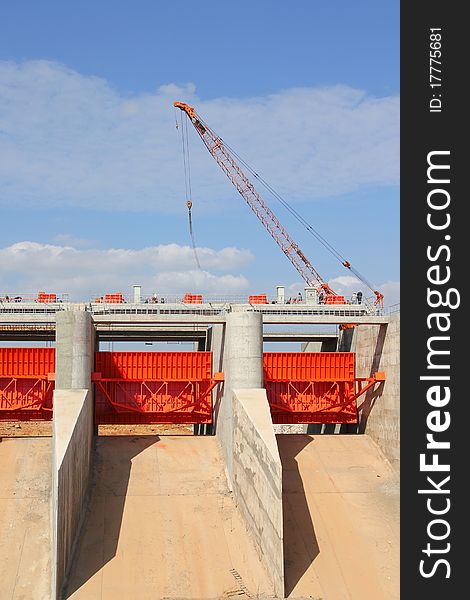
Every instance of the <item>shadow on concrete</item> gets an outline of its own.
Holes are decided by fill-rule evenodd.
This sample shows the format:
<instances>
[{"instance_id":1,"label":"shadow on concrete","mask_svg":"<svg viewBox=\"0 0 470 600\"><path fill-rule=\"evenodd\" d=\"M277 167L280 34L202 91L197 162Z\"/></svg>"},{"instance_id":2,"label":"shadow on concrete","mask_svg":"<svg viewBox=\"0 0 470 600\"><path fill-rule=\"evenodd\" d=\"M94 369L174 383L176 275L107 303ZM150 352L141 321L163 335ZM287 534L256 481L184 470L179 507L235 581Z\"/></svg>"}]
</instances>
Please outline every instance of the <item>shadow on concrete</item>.
<instances>
[{"instance_id":1,"label":"shadow on concrete","mask_svg":"<svg viewBox=\"0 0 470 600\"><path fill-rule=\"evenodd\" d=\"M304 488L296 457L314 439L310 436L301 434L280 434L276 435L283 471L283 522L284 544L285 594L287 598L301 578L318 555L320 551L308 505Z\"/></svg>"},{"instance_id":2,"label":"shadow on concrete","mask_svg":"<svg viewBox=\"0 0 470 600\"><path fill-rule=\"evenodd\" d=\"M365 433L367 426L368 419L377 400L383 393L385 382L383 382L368 390L365 394L362 401L358 406L358 416L357 433ZM380 326L369 375L371 377L376 371L380 370L380 366L387 330L387 324L382 324Z\"/></svg>"},{"instance_id":3,"label":"shadow on concrete","mask_svg":"<svg viewBox=\"0 0 470 600\"><path fill-rule=\"evenodd\" d=\"M93 469L93 476L88 505L69 575L63 598L68 598L115 556L117 550L130 475L132 459L150 446L160 441L160 436L131 436L101 437L96 439L96 444ZM106 502L107 497L112 497L113 502Z\"/></svg>"},{"instance_id":4,"label":"shadow on concrete","mask_svg":"<svg viewBox=\"0 0 470 600\"><path fill-rule=\"evenodd\" d=\"M213 426L211 429L211 433L216 433L218 418L222 400L225 392L225 381L224 381L214 389L212 398L213 400ZM218 363L213 364L213 371L223 372L223 357L225 345L226 331L226 327L223 326L218 357ZM208 345L207 348L214 352L214 348ZM211 336L210 344L212 344L212 338Z\"/></svg>"}]
</instances>

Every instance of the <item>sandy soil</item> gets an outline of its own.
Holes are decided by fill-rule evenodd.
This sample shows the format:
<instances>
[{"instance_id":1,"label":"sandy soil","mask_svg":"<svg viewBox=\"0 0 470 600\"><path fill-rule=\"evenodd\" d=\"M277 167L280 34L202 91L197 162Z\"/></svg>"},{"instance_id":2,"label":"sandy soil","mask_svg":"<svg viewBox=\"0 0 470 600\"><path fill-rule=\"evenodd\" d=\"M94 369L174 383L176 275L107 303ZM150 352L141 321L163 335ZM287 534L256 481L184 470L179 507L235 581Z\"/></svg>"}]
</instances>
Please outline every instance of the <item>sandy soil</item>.
<instances>
[{"instance_id":1,"label":"sandy soil","mask_svg":"<svg viewBox=\"0 0 470 600\"><path fill-rule=\"evenodd\" d=\"M98 430L98 436L143 435L193 435L193 425L168 425L99 425ZM52 421L0 421L0 437L37 437L52 436Z\"/></svg>"},{"instance_id":2,"label":"sandy soil","mask_svg":"<svg viewBox=\"0 0 470 600\"><path fill-rule=\"evenodd\" d=\"M193 425L178 425L167 424L163 425L102 425L98 426L98 436L112 436L147 435L193 435Z\"/></svg>"},{"instance_id":3,"label":"sandy soil","mask_svg":"<svg viewBox=\"0 0 470 600\"><path fill-rule=\"evenodd\" d=\"M0 438L5 437L48 437L52 436L52 421L47 421L43 422L37 421L23 421L19 422L15 421L12 422L8 421L0 421Z\"/></svg>"}]
</instances>

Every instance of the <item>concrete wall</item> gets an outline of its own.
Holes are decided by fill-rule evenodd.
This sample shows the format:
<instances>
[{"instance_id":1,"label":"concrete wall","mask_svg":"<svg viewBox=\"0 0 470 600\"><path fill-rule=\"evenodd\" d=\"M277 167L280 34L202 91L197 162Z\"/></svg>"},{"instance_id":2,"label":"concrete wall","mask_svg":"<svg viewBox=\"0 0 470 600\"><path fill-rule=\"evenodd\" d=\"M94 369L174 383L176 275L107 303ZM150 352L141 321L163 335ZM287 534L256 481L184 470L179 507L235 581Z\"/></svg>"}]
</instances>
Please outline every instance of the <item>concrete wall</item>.
<instances>
[{"instance_id":1,"label":"concrete wall","mask_svg":"<svg viewBox=\"0 0 470 600\"><path fill-rule=\"evenodd\" d=\"M355 329L354 347L356 354L356 377L369 376L376 371L386 371L386 381L375 389L379 391L370 391L358 399L359 419L359 432L369 434L376 442L395 468L399 469L400 455L400 314L391 315L388 324L378 326L372 325L361 325Z\"/></svg>"},{"instance_id":2,"label":"concrete wall","mask_svg":"<svg viewBox=\"0 0 470 600\"><path fill-rule=\"evenodd\" d=\"M275 594L280 598L284 598L283 515L282 510L282 467L273 427L265 389L246 389L233 391L233 490L234 498L253 538L261 559L272 578Z\"/></svg>"},{"instance_id":3,"label":"concrete wall","mask_svg":"<svg viewBox=\"0 0 470 600\"><path fill-rule=\"evenodd\" d=\"M222 397L218 399L214 412L214 425L215 433L219 440L225 461L229 486L232 486L233 474L233 411L232 406L233 390L238 388L243 389L263 388L263 339L262 314L250 311L228 313L225 330L225 337L223 341L223 360L218 362L223 365L223 370L225 374L224 391Z\"/></svg>"},{"instance_id":4,"label":"concrete wall","mask_svg":"<svg viewBox=\"0 0 470 600\"><path fill-rule=\"evenodd\" d=\"M54 395L52 476L53 480L52 499L52 599L59 599L67 574L84 515L90 481L93 441L93 397L91 391L84 389L76 390L55 390Z\"/></svg>"}]
</instances>

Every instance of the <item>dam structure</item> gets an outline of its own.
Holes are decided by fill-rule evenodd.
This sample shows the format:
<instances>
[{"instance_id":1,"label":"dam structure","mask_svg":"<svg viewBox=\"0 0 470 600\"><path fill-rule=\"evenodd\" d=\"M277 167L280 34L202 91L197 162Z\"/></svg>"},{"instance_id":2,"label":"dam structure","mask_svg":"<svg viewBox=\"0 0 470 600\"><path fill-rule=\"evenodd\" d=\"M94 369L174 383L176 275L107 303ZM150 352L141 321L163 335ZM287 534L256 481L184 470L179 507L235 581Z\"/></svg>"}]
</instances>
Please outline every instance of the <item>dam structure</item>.
<instances>
[{"instance_id":1,"label":"dam structure","mask_svg":"<svg viewBox=\"0 0 470 600\"><path fill-rule=\"evenodd\" d=\"M306 293L303 302L285 303L283 288L272 301L214 301L188 295L183 299L143 299L136 285L130 300L106 298L80 303L55 298L5 301L0 304L0 521L0 561L1 599L184 599L259 598L391 600L399 598L399 341L400 309L387 313L367 303L323 304ZM167 352L144 347L164 342L185 343L185 351ZM300 351L285 351L287 343L295 343Z\"/></svg>"}]
</instances>

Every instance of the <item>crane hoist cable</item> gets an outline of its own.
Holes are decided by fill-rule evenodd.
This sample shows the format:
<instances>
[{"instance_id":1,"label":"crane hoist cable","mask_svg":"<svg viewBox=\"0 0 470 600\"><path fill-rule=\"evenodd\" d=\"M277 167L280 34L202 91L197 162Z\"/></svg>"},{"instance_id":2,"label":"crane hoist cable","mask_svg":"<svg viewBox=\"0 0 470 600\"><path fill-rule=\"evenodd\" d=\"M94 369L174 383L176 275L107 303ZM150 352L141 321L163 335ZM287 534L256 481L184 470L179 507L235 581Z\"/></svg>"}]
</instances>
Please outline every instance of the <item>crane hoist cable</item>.
<instances>
[{"instance_id":1,"label":"crane hoist cable","mask_svg":"<svg viewBox=\"0 0 470 600\"><path fill-rule=\"evenodd\" d=\"M269 207L265 203L250 181L243 172L238 163L242 164L250 174L260 182L307 230L314 237L345 267L352 271L356 277L371 289L376 297L375 303L383 306L383 295L372 286L350 263L283 198L221 138L217 136L196 112L194 108L179 102L175 102L174 106L184 112L192 123L210 153L225 173L277 243L307 283L318 287L330 295L337 295L321 277L298 246L292 239Z\"/></svg>"},{"instance_id":2,"label":"crane hoist cable","mask_svg":"<svg viewBox=\"0 0 470 600\"><path fill-rule=\"evenodd\" d=\"M192 194L191 181L190 158L188 136L187 119L183 119L182 113L180 113L181 119L181 131L182 145L183 163L185 188L186 204L188 211L188 221L190 238L195 261L198 269L202 271L201 265L198 256L193 227L192 216ZM175 114L176 125L176 129L179 129L177 119Z\"/></svg>"}]
</instances>

